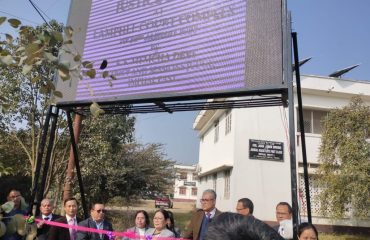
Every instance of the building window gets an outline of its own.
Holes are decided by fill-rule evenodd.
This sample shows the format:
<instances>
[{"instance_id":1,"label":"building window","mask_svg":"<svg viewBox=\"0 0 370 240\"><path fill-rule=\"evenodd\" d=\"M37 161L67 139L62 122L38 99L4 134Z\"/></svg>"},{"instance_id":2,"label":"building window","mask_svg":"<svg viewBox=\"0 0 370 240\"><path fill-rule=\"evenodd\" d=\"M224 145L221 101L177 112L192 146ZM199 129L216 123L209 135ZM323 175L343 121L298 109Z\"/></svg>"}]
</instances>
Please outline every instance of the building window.
<instances>
[{"instance_id":1,"label":"building window","mask_svg":"<svg viewBox=\"0 0 370 240\"><path fill-rule=\"evenodd\" d=\"M191 190L191 194L192 196L196 196L197 194L197 188L192 188Z\"/></svg>"},{"instance_id":2,"label":"building window","mask_svg":"<svg viewBox=\"0 0 370 240\"><path fill-rule=\"evenodd\" d=\"M180 174L179 179L182 180L187 180L187 173L185 172L180 172Z\"/></svg>"},{"instance_id":3,"label":"building window","mask_svg":"<svg viewBox=\"0 0 370 240\"><path fill-rule=\"evenodd\" d=\"M215 132L214 135L214 142L216 143L218 141L219 137L219 123L217 120L214 125Z\"/></svg>"},{"instance_id":4,"label":"building window","mask_svg":"<svg viewBox=\"0 0 370 240\"><path fill-rule=\"evenodd\" d=\"M224 197L225 199L229 199L230 197L230 170L228 170L224 172L225 185L224 188Z\"/></svg>"},{"instance_id":5,"label":"building window","mask_svg":"<svg viewBox=\"0 0 370 240\"><path fill-rule=\"evenodd\" d=\"M204 183L203 182L205 179L206 178L202 177L200 178L199 179L200 183Z\"/></svg>"},{"instance_id":6,"label":"building window","mask_svg":"<svg viewBox=\"0 0 370 240\"><path fill-rule=\"evenodd\" d=\"M180 187L179 190L179 194L182 195L186 195L187 188L185 187Z\"/></svg>"},{"instance_id":7,"label":"building window","mask_svg":"<svg viewBox=\"0 0 370 240\"><path fill-rule=\"evenodd\" d=\"M327 116L328 112L329 111L315 110L307 109L303 109L303 124L305 133L309 133L320 134L322 133L323 126L322 121ZM297 117L297 131L300 132L299 117Z\"/></svg>"},{"instance_id":8,"label":"building window","mask_svg":"<svg viewBox=\"0 0 370 240\"><path fill-rule=\"evenodd\" d=\"M217 173L215 174L213 174L213 189L216 193L217 187Z\"/></svg>"},{"instance_id":9,"label":"building window","mask_svg":"<svg viewBox=\"0 0 370 240\"><path fill-rule=\"evenodd\" d=\"M231 124L232 116L231 111L228 111L227 114L225 121L225 134L226 136L229 132L230 134L231 128Z\"/></svg>"},{"instance_id":10,"label":"building window","mask_svg":"<svg viewBox=\"0 0 370 240\"><path fill-rule=\"evenodd\" d=\"M193 181L198 180L198 174L197 173L193 173L192 175L192 179Z\"/></svg>"}]
</instances>

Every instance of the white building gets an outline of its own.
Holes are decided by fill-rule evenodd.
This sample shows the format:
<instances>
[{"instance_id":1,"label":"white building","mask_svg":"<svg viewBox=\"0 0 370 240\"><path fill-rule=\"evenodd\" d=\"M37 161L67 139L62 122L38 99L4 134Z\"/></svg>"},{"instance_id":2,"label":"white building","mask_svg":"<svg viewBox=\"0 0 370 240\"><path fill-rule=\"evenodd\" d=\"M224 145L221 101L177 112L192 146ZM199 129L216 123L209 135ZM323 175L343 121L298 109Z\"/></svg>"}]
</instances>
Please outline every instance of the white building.
<instances>
[{"instance_id":1,"label":"white building","mask_svg":"<svg viewBox=\"0 0 370 240\"><path fill-rule=\"evenodd\" d=\"M281 107L268 107L222 110L211 110L201 111L196 118L192 127L199 132L200 143L199 154L199 178L198 199L204 190L210 188L215 190L217 194L217 207L222 211L235 211L237 200L243 197L248 197L253 201L255 206L254 215L258 218L265 221L275 221L275 205L281 201L291 202L291 193L289 143L288 108ZM347 105L352 97L356 95L361 95L366 104L370 106L370 82L346 80L335 78L314 76L301 76L303 109L304 113L304 123L306 135L308 170L311 175L318 165L318 153L321 136L321 126L320 119L331 109ZM300 134L296 131L295 135L299 193L304 192L302 160ZM259 145L271 145L272 154L269 160L260 158L257 153ZM318 204L312 200L312 211L314 223L326 223L325 219L318 216ZM299 204L305 204L304 195L300 194ZM311 196L317 192L316 186L311 186ZM357 222L356 225L365 226L370 223ZM336 224L348 224L348 221L343 221ZM295 95L295 109L297 109L297 100ZM295 121L297 122L298 116L295 110ZM301 212L304 218L305 213Z\"/></svg>"},{"instance_id":2,"label":"white building","mask_svg":"<svg viewBox=\"0 0 370 240\"><path fill-rule=\"evenodd\" d=\"M181 200L190 200L195 201L197 198L198 187L199 183L198 179L198 175L196 171L197 170L195 165L191 166L179 165L174 165L176 176L174 187L174 199Z\"/></svg>"}]
</instances>

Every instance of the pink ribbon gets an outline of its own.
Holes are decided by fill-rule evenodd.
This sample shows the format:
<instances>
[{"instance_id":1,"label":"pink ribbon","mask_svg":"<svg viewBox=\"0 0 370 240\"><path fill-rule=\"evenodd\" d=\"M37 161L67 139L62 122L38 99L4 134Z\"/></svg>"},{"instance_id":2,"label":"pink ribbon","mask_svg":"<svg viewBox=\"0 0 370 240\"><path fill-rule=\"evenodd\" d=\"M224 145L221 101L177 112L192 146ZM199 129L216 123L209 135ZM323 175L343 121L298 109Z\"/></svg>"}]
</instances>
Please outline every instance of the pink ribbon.
<instances>
[{"instance_id":1,"label":"pink ribbon","mask_svg":"<svg viewBox=\"0 0 370 240\"><path fill-rule=\"evenodd\" d=\"M118 236L130 238L134 239L137 238L143 239L147 239L147 236L141 236L134 233L136 232L129 232L131 231L125 232L118 232L105 230L92 228L84 227L83 226L69 225L65 223L63 223L52 221L47 221L40 219L35 219L36 222L42 222L45 224L53 226L66 228L70 228L74 229L78 231L82 231L108 235L110 238L114 236ZM154 237L150 236L150 239L155 238L155 239L166 240L187 240L183 238L163 237Z\"/></svg>"}]
</instances>

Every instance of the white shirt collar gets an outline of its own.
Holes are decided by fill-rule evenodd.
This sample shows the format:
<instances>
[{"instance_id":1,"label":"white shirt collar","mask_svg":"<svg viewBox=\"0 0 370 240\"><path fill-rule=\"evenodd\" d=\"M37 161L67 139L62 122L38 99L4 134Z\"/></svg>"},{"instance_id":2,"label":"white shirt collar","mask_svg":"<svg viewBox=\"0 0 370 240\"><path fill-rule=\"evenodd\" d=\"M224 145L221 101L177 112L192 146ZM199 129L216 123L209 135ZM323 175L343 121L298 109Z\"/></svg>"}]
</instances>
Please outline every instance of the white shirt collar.
<instances>
[{"instance_id":1,"label":"white shirt collar","mask_svg":"<svg viewBox=\"0 0 370 240\"><path fill-rule=\"evenodd\" d=\"M98 222L95 220L93 220L99 229L99 226L102 226L103 225L103 221L105 220L103 220L99 222Z\"/></svg>"},{"instance_id":2,"label":"white shirt collar","mask_svg":"<svg viewBox=\"0 0 370 240\"><path fill-rule=\"evenodd\" d=\"M52 218L52 214L47 215L43 215L42 213L42 219L48 218L48 220L49 222Z\"/></svg>"},{"instance_id":3,"label":"white shirt collar","mask_svg":"<svg viewBox=\"0 0 370 240\"><path fill-rule=\"evenodd\" d=\"M210 218L213 218L214 217L216 212L216 208L212 208L214 209L209 212L211 215ZM208 212L205 212L205 216L206 215Z\"/></svg>"},{"instance_id":4,"label":"white shirt collar","mask_svg":"<svg viewBox=\"0 0 370 240\"><path fill-rule=\"evenodd\" d=\"M144 236L145 234L145 228L137 228L138 230L138 232L140 236Z\"/></svg>"},{"instance_id":5,"label":"white shirt collar","mask_svg":"<svg viewBox=\"0 0 370 240\"><path fill-rule=\"evenodd\" d=\"M74 220L76 224L76 217L74 217L76 216L72 217L68 215L66 215L67 223L69 223L70 219L74 219Z\"/></svg>"}]
</instances>

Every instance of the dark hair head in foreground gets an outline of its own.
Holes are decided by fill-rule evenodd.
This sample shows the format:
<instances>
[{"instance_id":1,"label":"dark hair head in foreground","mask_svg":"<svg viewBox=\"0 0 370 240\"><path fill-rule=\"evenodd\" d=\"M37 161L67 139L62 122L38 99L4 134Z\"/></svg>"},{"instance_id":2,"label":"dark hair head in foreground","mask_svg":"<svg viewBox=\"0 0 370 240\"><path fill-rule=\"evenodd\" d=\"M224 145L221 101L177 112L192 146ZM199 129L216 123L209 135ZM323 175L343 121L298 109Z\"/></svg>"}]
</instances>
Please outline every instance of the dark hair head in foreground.
<instances>
[{"instance_id":1,"label":"dark hair head in foreground","mask_svg":"<svg viewBox=\"0 0 370 240\"><path fill-rule=\"evenodd\" d=\"M301 223L298 227L298 237L301 238L301 236L305 230L312 230L314 234L315 235L317 240L318 240L318 232L316 228L313 224L306 222Z\"/></svg>"},{"instance_id":2,"label":"dark hair head in foreground","mask_svg":"<svg viewBox=\"0 0 370 240\"><path fill-rule=\"evenodd\" d=\"M269 226L263 222L257 219L252 216L244 216L234 213L226 212L219 215L209 226L206 236L206 240L284 240L276 231Z\"/></svg>"}]
</instances>

